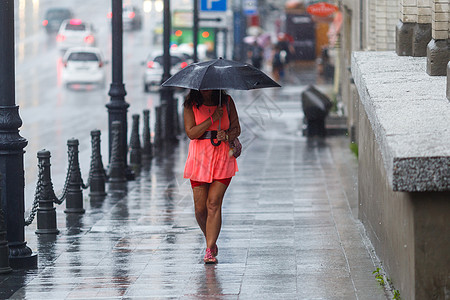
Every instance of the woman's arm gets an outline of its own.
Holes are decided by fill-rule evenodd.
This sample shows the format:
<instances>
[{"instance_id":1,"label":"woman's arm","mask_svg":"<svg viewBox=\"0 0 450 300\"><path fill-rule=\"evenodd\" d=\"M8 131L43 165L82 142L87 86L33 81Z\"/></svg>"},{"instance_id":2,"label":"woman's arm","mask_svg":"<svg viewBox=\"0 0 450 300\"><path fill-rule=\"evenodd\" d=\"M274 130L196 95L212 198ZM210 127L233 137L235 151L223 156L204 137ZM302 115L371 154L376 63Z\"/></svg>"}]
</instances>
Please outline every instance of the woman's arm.
<instances>
[{"instance_id":1,"label":"woman's arm","mask_svg":"<svg viewBox=\"0 0 450 300\"><path fill-rule=\"evenodd\" d=\"M192 107L190 108L184 108L184 122L185 130L187 135L191 140L196 139L202 136L205 132L212 124L211 117L196 126L194 113ZM219 106L211 116L214 122L221 118L223 114L223 108Z\"/></svg>"},{"instance_id":2,"label":"woman's arm","mask_svg":"<svg viewBox=\"0 0 450 300\"><path fill-rule=\"evenodd\" d=\"M230 121L230 126L228 130L227 131L229 141L234 139L240 135L241 131L239 120L236 108L234 102L231 97L229 97L230 117L229 115Z\"/></svg>"}]
</instances>

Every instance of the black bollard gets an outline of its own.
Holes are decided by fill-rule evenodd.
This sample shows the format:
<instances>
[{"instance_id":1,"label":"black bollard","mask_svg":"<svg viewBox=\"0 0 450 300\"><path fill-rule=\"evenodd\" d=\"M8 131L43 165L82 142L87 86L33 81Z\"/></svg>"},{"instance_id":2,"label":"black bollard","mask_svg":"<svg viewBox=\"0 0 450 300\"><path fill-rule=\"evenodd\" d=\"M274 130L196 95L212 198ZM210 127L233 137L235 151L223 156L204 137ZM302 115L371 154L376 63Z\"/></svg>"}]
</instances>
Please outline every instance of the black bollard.
<instances>
[{"instance_id":1,"label":"black bollard","mask_svg":"<svg viewBox=\"0 0 450 300\"><path fill-rule=\"evenodd\" d=\"M174 103L174 107L172 111L173 113L173 118L174 128L173 135L174 133L173 140L176 141L177 141L176 135L177 137L181 132L180 122L179 118L178 109L178 98L175 98L173 99Z\"/></svg>"},{"instance_id":2,"label":"black bollard","mask_svg":"<svg viewBox=\"0 0 450 300\"><path fill-rule=\"evenodd\" d=\"M133 121L132 126L132 130L130 140L130 166L134 169L135 173L138 173L138 170L141 166L141 158L142 152L140 139L139 134L139 115L137 114L133 114L132 117Z\"/></svg>"},{"instance_id":3,"label":"black bollard","mask_svg":"<svg viewBox=\"0 0 450 300\"><path fill-rule=\"evenodd\" d=\"M162 139L162 126L161 117L162 119L161 112L161 106L157 106L159 107L155 107L155 113L156 117L155 126L155 132L154 143L155 147L156 147L160 146Z\"/></svg>"},{"instance_id":4,"label":"black bollard","mask_svg":"<svg viewBox=\"0 0 450 300\"><path fill-rule=\"evenodd\" d=\"M4 274L9 273L13 270L12 269L9 264L9 250L8 243L6 239L6 229L3 211L2 207L1 194L0 192L0 274ZM1 186L0 189L1 191Z\"/></svg>"},{"instance_id":5,"label":"black bollard","mask_svg":"<svg viewBox=\"0 0 450 300\"><path fill-rule=\"evenodd\" d=\"M151 141L150 120L150 111L146 109L147 110L143 110L144 127L143 128L143 141L142 158L143 160L148 161L152 159L153 155L153 151Z\"/></svg>"},{"instance_id":6,"label":"black bollard","mask_svg":"<svg viewBox=\"0 0 450 300\"><path fill-rule=\"evenodd\" d=\"M51 179L50 162L50 152L46 150L40 150L37 155L39 163L39 172L38 193L36 193L36 197L38 197L39 201L39 206L37 210L37 230L34 232L37 234L58 234L56 214L56 210L53 204L56 197L54 193L53 186Z\"/></svg>"},{"instance_id":7,"label":"black bollard","mask_svg":"<svg viewBox=\"0 0 450 300\"><path fill-rule=\"evenodd\" d=\"M121 121L113 121L112 124L112 134L113 140L112 142L111 161L109 168L109 183L113 183L115 184L120 183L124 183L127 181L126 174L126 167L121 150L122 148L120 144L121 138Z\"/></svg>"},{"instance_id":8,"label":"black bollard","mask_svg":"<svg viewBox=\"0 0 450 300\"><path fill-rule=\"evenodd\" d=\"M159 112L160 118L160 142L157 146L164 146L164 143L166 143L168 139L168 133L170 132L170 128L169 127L173 124L167 124L168 116L168 108L167 104L161 104L160 107L160 114Z\"/></svg>"},{"instance_id":9,"label":"black bollard","mask_svg":"<svg viewBox=\"0 0 450 300\"><path fill-rule=\"evenodd\" d=\"M101 133L100 130L91 130L91 138L92 152L90 170L89 184L90 190L89 197L101 197L106 195L105 189L106 175L102 160L101 151L101 142L100 137Z\"/></svg>"},{"instance_id":10,"label":"black bollard","mask_svg":"<svg viewBox=\"0 0 450 300\"><path fill-rule=\"evenodd\" d=\"M71 139L67 141L68 149L69 164L70 168L69 175L69 180L67 185L66 208L64 211L66 213L84 213L85 211L83 207L83 199L82 182L81 173L79 165L78 150L79 141L76 139Z\"/></svg>"}]
</instances>

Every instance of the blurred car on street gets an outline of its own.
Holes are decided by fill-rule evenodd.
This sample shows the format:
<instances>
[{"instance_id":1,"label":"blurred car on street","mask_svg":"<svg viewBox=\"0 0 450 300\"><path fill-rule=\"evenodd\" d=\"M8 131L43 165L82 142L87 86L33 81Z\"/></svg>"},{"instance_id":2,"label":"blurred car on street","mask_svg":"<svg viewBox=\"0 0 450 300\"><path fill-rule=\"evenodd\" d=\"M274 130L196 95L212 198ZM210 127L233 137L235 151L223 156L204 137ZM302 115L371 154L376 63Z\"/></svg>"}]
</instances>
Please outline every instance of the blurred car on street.
<instances>
[{"instance_id":1,"label":"blurred car on street","mask_svg":"<svg viewBox=\"0 0 450 300\"><path fill-rule=\"evenodd\" d=\"M163 53L160 51L156 51L149 55L144 63L146 68L145 68L143 81L144 87L144 91L148 92L154 87L158 87L161 83L162 76L164 71L163 62ZM192 58L187 54L182 52L178 52L171 49L170 55L171 57L170 63L171 65L170 73L172 75L192 63Z\"/></svg>"},{"instance_id":2,"label":"blurred car on street","mask_svg":"<svg viewBox=\"0 0 450 300\"><path fill-rule=\"evenodd\" d=\"M192 44L182 43L177 46L176 51L184 53L190 56L193 63L193 46ZM203 61L207 58L208 46L205 44L198 44L197 47L197 57L199 61Z\"/></svg>"},{"instance_id":3,"label":"blurred car on street","mask_svg":"<svg viewBox=\"0 0 450 300\"><path fill-rule=\"evenodd\" d=\"M56 37L57 46L60 51L64 51L72 47L92 46L92 47L96 45L95 31L92 24L85 22L79 19L70 19L62 22L60 28Z\"/></svg>"},{"instance_id":4,"label":"blurred car on street","mask_svg":"<svg viewBox=\"0 0 450 300\"><path fill-rule=\"evenodd\" d=\"M142 16L141 12L136 6L130 5L124 5L123 8L123 29L126 30L128 29L133 30L140 30L142 27Z\"/></svg>"},{"instance_id":5,"label":"blurred car on street","mask_svg":"<svg viewBox=\"0 0 450 300\"><path fill-rule=\"evenodd\" d=\"M48 33L57 33L61 25L64 20L73 18L73 13L71 9L62 7L55 7L47 10L44 17L42 24Z\"/></svg>"},{"instance_id":6,"label":"blurred car on street","mask_svg":"<svg viewBox=\"0 0 450 300\"><path fill-rule=\"evenodd\" d=\"M124 4L123 7L122 14L122 18L123 30L140 30L142 27L142 14L139 8L135 6L126 4ZM112 19L112 12L109 12L107 17L109 18L107 19Z\"/></svg>"},{"instance_id":7,"label":"blurred car on street","mask_svg":"<svg viewBox=\"0 0 450 300\"><path fill-rule=\"evenodd\" d=\"M103 88L105 84L105 69L104 69L106 62L100 49L93 47L74 47L67 50L62 60L63 65L62 74L62 82L64 86L69 87L73 84L95 84Z\"/></svg>"}]
</instances>

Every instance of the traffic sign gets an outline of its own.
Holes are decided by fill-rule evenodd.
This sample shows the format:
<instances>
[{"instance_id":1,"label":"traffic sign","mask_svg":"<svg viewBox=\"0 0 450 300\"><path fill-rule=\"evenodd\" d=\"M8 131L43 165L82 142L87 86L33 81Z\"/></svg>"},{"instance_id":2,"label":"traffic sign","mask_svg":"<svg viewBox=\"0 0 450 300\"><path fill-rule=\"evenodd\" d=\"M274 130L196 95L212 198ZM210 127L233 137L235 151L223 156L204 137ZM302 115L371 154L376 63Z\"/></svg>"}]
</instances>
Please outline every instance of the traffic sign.
<instances>
[{"instance_id":1,"label":"traffic sign","mask_svg":"<svg viewBox=\"0 0 450 300\"><path fill-rule=\"evenodd\" d=\"M226 13L220 12L222 13L216 12L200 12L199 19L199 26L203 27L220 28L227 28L230 24L229 20L231 19L231 15L230 17L228 10Z\"/></svg>"},{"instance_id":2,"label":"traffic sign","mask_svg":"<svg viewBox=\"0 0 450 300\"><path fill-rule=\"evenodd\" d=\"M257 14L257 1L255 0L245 0L243 4L243 10L245 15L253 15Z\"/></svg>"},{"instance_id":3,"label":"traffic sign","mask_svg":"<svg viewBox=\"0 0 450 300\"><path fill-rule=\"evenodd\" d=\"M215 12L222 11L226 11L227 9L227 0L201 0L201 5L200 10L203 11Z\"/></svg>"}]
</instances>

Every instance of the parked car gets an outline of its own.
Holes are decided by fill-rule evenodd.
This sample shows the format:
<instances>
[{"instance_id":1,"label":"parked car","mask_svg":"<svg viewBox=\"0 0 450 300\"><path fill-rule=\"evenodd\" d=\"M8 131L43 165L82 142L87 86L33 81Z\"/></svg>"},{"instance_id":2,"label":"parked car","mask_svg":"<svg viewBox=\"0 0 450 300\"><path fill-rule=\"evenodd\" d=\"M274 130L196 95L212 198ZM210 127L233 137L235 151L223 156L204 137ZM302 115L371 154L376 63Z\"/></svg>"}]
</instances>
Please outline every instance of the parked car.
<instances>
[{"instance_id":1,"label":"parked car","mask_svg":"<svg viewBox=\"0 0 450 300\"><path fill-rule=\"evenodd\" d=\"M149 92L153 86L158 86L160 85L164 69L163 68L163 54L161 51L157 51L150 54L147 59L144 63L146 68L144 74L143 82L144 84L144 91ZM171 71L170 71L172 75L188 65L193 61L190 56L184 53L180 52L171 51Z\"/></svg>"},{"instance_id":2,"label":"parked car","mask_svg":"<svg viewBox=\"0 0 450 300\"><path fill-rule=\"evenodd\" d=\"M61 25L64 20L73 18L73 13L71 9L62 7L55 7L47 10L44 17L42 24L48 33L57 33Z\"/></svg>"},{"instance_id":3,"label":"parked car","mask_svg":"<svg viewBox=\"0 0 450 300\"><path fill-rule=\"evenodd\" d=\"M104 67L106 62L100 49L93 47L74 47L67 50L62 60L63 65L62 76L62 84L68 87L73 84L95 84L101 87L105 86L105 72Z\"/></svg>"},{"instance_id":4,"label":"parked car","mask_svg":"<svg viewBox=\"0 0 450 300\"><path fill-rule=\"evenodd\" d=\"M92 47L96 45L95 31L92 24L83 21L79 19L70 19L62 22L56 38L58 50L64 51L72 47L92 46Z\"/></svg>"},{"instance_id":5,"label":"parked car","mask_svg":"<svg viewBox=\"0 0 450 300\"><path fill-rule=\"evenodd\" d=\"M135 6L126 4L124 5L123 6L122 15L122 19L123 29L126 30L140 30L142 27L142 14L139 8ZM112 12L108 12L108 19L112 19Z\"/></svg>"}]
</instances>

